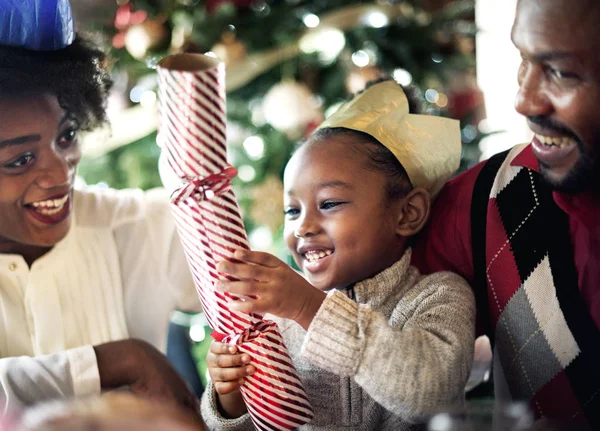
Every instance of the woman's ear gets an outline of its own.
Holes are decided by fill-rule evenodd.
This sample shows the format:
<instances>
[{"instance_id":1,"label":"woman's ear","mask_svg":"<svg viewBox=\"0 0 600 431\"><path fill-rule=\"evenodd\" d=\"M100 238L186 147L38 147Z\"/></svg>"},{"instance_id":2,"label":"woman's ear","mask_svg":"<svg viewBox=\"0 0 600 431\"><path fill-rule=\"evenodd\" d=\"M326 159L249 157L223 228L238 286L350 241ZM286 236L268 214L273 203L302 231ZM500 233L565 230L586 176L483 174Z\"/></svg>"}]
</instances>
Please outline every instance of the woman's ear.
<instances>
[{"instance_id":1,"label":"woman's ear","mask_svg":"<svg viewBox=\"0 0 600 431\"><path fill-rule=\"evenodd\" d=\"M408 193L403 199L401 210L401 216L398 221L396 232L399 235L406 237L412 236L418 233L427 222L429 215L431 203L431 198L429 192L422 188L415 188Z\"/></svg>"}]
</instances>

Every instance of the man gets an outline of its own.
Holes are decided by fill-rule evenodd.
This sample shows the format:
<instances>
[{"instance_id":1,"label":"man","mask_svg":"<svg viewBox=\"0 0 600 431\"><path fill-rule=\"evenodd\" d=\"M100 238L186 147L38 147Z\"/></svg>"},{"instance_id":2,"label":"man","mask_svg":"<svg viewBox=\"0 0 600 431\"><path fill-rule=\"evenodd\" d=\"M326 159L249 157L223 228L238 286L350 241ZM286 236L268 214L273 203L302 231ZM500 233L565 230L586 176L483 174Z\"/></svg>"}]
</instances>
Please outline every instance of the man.
<instances>
[{"instance_id":1,"label":"man","mask_svg":"<svg viewBox=\"0 0 600 431\"><path fill-rule=\"evenodd\" d=\"M453 270L471 281L478 299L479 327L489 335L494 345L494 382L497 400L528 400L536 416L578 422L591 429L600 429L600 85L600 3L596 0L519 0L511 38L523 58L518 74L520 88L516 100L516 110L526 117L535 136L531 144L518 146L477 166L448 183L438 199L429 228L416 249L415 261L424 271Z\"/></svg>"}]
</instances>

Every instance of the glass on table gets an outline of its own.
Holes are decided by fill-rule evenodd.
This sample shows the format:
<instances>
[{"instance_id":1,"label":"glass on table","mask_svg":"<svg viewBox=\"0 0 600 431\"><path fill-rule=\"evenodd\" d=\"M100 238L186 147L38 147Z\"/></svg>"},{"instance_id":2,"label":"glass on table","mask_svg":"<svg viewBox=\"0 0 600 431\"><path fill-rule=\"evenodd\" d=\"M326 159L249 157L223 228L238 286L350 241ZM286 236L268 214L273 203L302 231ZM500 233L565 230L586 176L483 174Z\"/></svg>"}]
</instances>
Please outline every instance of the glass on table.
<instances>
[{"instance_id":1,"label":"glass on table","mask_svg":"<svg viewBox=\"0 0 600 431\"><path fill-rule=\"evenodd\" d=\"M427 431L528 431L533 429L534 417L527 404L518 402L503 404L496 404L492 402L483 402L478 404L470 403L464 410L443 412L436 415L429 421Z\"/></svg>"}]
</instances>

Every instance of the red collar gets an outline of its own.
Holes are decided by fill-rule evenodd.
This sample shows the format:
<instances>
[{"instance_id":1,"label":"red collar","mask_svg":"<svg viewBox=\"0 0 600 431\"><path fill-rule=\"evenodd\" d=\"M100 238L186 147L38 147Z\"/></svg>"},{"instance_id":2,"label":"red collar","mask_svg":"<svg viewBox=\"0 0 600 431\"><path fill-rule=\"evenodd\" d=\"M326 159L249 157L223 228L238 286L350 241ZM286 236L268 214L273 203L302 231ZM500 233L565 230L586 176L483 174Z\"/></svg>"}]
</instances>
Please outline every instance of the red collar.
<instances>
[{"instance_id":1,"label":"red collar","mask_svg":"<svg viewBox=\"0 0 600 431\"><path fill-rule=\"evenodd\" d=\"M540 169L539 167L539 163L533 154L532 148L531 144L527 145L512 161L510 166L521 166L532 170L539 173Z\"/></svg>"},{"instance_id":2,"label":"red collar","mask_svg":"<svg viewBox=\"0 0 600 431\"><path fill-rule=\"evenodd\" d=\"M553 196L556 204L566 213L571 217L573 217L583 223L589 230L596 231L599 229L598 218L600 211L600 203L595 195L589 192L584 192L574 195L570 195L554 191ZM512 161L510 166L521 166L539 173L539 163L533 154L532 147L529 143Z\"/></svg>"}]
</instances>

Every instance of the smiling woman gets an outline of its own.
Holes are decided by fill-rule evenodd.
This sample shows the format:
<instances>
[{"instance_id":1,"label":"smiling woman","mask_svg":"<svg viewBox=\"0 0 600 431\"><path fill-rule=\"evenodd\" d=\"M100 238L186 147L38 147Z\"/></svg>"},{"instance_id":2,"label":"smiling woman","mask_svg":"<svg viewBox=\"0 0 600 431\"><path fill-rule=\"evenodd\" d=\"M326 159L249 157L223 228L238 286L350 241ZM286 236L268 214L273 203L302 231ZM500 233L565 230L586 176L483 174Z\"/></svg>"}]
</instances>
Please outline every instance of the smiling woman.
<instances>
[{"instance_id":1,"label":"smiling woman","mask_svg":"<svg viewBox=\"0 0 600 431\"><path fill-rule=\"evenodd\" d=\"M4 120L0 126L0 189L2 193L0 200L0 212L3 223L0 228L0 252L19 252L30 265L67 235L71 221L72 197L76 168L82 155L77 142L77 124L59 105L56 97L47 94L16 99L0 99L0 115Z\"/></svg>"},{"instance_id":2,"label":"smiling woman","mask_svg":"<svg viewBox=\"0 0 600 431\"><path fill-rule=\"evenodd\" d=\"M197 414L195 397L159 351L164 348L169 316L174 309L199 309L199 303L171 217L167 197L163 191L118 191L93 188L75 189L75 175L81 156L77 132L95 128L105 120L104 106L110 83L103 54L83 37L58 38L69 42L55 50L39 51L25 48L0 31L0 209L0 413L48 399L92 395L104 389L127 386L136 394L188 407ZM23 10L15 5L7 16L4 10L0 12L0 28L6 28L17 16L32 13L34 0L25 0ZM60 12L69 12L67 0L44 0L44 8L53 3Z\"/></svg>"}]
</instances>

